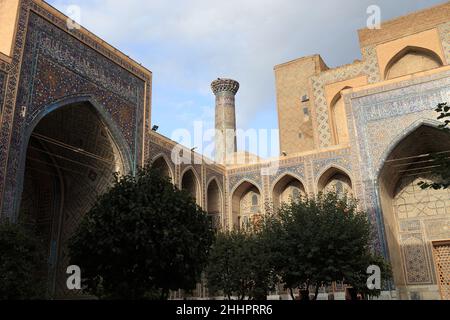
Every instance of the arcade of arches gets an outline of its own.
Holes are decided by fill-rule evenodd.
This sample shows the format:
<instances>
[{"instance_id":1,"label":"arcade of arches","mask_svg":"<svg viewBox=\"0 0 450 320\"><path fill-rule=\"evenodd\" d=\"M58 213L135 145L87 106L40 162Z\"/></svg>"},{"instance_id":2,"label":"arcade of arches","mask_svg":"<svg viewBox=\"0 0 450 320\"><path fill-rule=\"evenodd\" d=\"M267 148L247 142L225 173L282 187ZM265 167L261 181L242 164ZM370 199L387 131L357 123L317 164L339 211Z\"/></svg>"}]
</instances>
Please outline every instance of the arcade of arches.
<instances>
[{"instance_id":1,"label":"arcade of arches","mask_svg":"<svg viewBox=\"0 0 450 320\"><path fill-rule=\"evenodd\" d=\"M84 214L91 208L97 196L103 193L112 183L114 172L124 172L125 168L121 157L109 130L100 117L94 107L87 103L81 103L64 106L45 116L37 125L31 134L27 150L22 194L19 217L27 223L36 225L40 236L44 241L47 249L48 269L42 272L46 274L49 294L59 296L65 289L65 275L67 263L67 253L65 245Z\"/></svg>"}]
</instances>

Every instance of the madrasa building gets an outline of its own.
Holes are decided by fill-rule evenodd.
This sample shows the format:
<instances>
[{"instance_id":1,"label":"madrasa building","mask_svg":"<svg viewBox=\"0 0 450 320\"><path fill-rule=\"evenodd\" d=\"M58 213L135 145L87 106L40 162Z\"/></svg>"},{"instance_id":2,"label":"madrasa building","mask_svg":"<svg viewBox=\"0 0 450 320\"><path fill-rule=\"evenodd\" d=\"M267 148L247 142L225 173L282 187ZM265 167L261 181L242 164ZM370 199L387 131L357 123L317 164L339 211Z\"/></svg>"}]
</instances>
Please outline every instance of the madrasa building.
<instances>
[{"instance_id":1,"label":"madrasa building","mask_svg":"<svg viewBox=\"0 0 450 320\"><path fill-rule=\"evenodd\" d=\"M130 58L41 0L2 0L0 4L0 215L17 221L22 214L33 217L48 245L48 269L49 285L55 294L65 285L64 277L67 264L66 242L81 219L101 193L110 185L112 172L132 172L148 161L165 172L179 188L186 189L208 213L217 228L230 228L263 216L268 205L276 207L288 199L330 190L351 193L367 213L376 233L373 246L389 260L393 268L394 288L398 299L450 299L450 190L421 190L418 181L434 181L435 177L429 174L429 154L435 152L450 153L450 136L438 127L436 104L450 101L450 2L381 23L381 29L358 30L362 59L344 66L329 68L319 55L304 57L275 66L276 89L281 157L265 160L236 150L235 123L235 96L240 88L238 82L230 79L218 79L213 82L211 98L216 100L216 157L213 161L176 143L152 130L151 113L152 73ZM175 161L174 149L178 156L192 161ZM246 161L228 162L237 157Z\"/></svg>"}]
</instances>

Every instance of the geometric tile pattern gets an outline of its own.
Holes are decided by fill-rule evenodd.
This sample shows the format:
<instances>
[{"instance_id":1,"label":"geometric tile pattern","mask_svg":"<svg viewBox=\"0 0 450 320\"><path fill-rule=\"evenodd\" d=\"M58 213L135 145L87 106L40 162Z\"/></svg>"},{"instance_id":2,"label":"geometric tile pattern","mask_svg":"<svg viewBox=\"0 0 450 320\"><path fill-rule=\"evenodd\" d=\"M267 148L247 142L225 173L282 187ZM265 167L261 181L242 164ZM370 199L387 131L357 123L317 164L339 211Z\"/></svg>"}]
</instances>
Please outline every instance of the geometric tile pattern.
<instances>
[{"instance_id":1,"label":"geometric tile pattern","mask_svg":"<svg viewBox=\"0 0 450 320\"><path fill-rule=\"evenodd\" d=\"M3 106L4 98L5 91L6 81L7 74L5 72L1 72L0 70L0 114L1 114Z\"/></svg>"},{"instance_id":2,"label":"geometric tile pattern","mask_svg":"<svg viewBox=\"0 0 450 320\"><path fill-rule=\"evenodd\" d=\"M411 235L404 236L401 243L403 254L404 262L404 266L406 273L406 279L408 284L428 284L432 283L431 273L429 266L427 262L428 261L425 246L421 234L409 234Z\"/></svg>"},{"instance_id":3,"label":"geometric tile pattern","mask_svg":"<svg viewBox=\"0 0 450 320\"><path fill-rule=\"evenodd\" d=\"M402 179L398 187L399 191L395 197L395 211L399 220L408 219L412 219L433 217L441 215L450 216L450 190L430 190L432 189L422 190L418 184L421 181L433 181L422 176L420 177L407 177Z\"/></svg>"},{"instance_id":4,"label":"geometric tile pattern","mask_svg":"<svg viewBox=\"0 0 450 320\"><path fill-rule=\"evenodd\" d=\"M432 181L432 177L425 175L418 177L403 177L399 183L393 203L394 212L399 225L399 233L401 237L408 239L401 242L403 250L405 270L408 283L413 284L429 283L431 271L430 267L431 263L426 255L426 248L424 247L423 238L426 241L433 239L446 223L442 225L443 219L436 221L436 217L446 217L450 216L450 190L422 190L418 185L419 181ZM422 222L428 229L425 235L422 230ZM441 228L436 230L436 222L441 223ZM431 235L431 239L427 237L429 235ZM420 243L416 240L420 238Z\"/></svg>"}]
</instances>

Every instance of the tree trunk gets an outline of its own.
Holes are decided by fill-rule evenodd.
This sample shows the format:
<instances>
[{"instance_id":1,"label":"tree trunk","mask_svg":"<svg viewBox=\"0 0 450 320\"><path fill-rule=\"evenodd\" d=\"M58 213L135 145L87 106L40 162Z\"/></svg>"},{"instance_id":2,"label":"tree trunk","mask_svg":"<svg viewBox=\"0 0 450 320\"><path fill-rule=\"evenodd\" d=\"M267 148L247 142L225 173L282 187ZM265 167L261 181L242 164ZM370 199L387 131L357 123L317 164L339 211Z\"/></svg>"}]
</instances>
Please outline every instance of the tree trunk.
<instances>
[{"instance_id":1,"label":"tree trunk","mask_svg":"<svg viewBox=\"0 0 450 320\"><path fill-rule=\"evenodd\" d=\"M357 300L357 291L353 288L347 288L347 300Z\"/></svg>"},{"instance_id":2,"label":"tree trunk","mask_svg":"<svg viewBox=\"0 0 450 320\"><path fill-rule=\"evenodd\" d=\"M294 299L295 301L294 292L293 294L293 289L291 288L289 288L290 295L293 301Z\"/></svg>"},{"instance_id":3,"label":"tree trunk","mask_svg":"<svg viewBox=\"0 0 450 320\"><path fill-rule=\"evenodd\" d=\"M315 291L314 300L317 300L318 295L319 291L320 285L318 282L316 285Z\"/></svg>"},{"instance_id":4,"label":"tree trunk","mask_svg":"<svg viewBox=\"0 0 450 320\"><path fill-rule=\"evenodd\" d=\"M300 300L305 301L310 301L309 294L309 288L308 288L304 290L300 290Z\"/></svg>"},{"instance_id":5,"label":"tree trunk","mask_svg":"<svg viewBox=\"0 0 450 320\"><path fill-rule=\"evenodd\" d=\"M163 300L167 300L169 292L169 290L165 288L164 287L161 291L161 294L160 299Z\"/></svg>"}]
</instances>

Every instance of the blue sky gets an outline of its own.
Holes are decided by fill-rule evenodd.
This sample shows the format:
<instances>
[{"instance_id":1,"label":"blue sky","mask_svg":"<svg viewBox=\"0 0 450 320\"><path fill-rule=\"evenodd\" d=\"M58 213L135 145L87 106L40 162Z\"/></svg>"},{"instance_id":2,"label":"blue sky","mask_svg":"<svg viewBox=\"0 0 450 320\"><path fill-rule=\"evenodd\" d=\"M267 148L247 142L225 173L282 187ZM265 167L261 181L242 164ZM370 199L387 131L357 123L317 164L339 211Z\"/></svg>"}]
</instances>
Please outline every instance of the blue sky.
<instances>
[{"instance_id":1,"label":"blue sky","mask_svg":"<svg viewBox=\"0 0 450 320\"><path fill-rule=\"evenodd\" d=\"M80 6L80 21L82 25L151 70L153 75L152 123L160 126L159 132L171 138L177 129L184 128L192 132L194 121L202 121L205 128L214 128L214 97L210 89L210 82L218 77L230 77L240 82L241 88L236 98L237 127L243 129L277 129L277 120L273 66L306 55L320 53L328 66L333 67L351 62L361 57L356 30L365 27L367 19L366 8L374 4L380 7L382 20L388 19L437 4L447 2L442 0L231 0L224 1L214 0L126 0L50 0L50 4L68 15L70 5ZM279 153L277 140L273 144L268 156L275 156ZM187 142L189 148L195 144Z\"/></svg>"}]
</instances>

